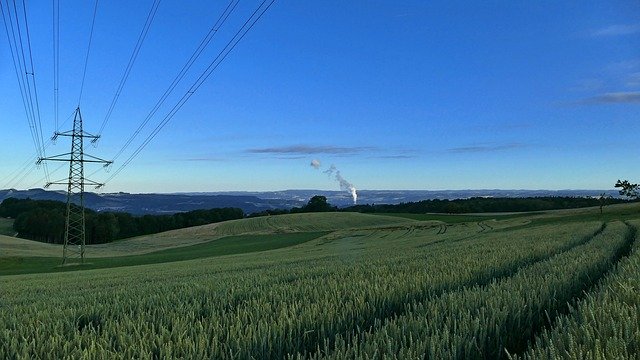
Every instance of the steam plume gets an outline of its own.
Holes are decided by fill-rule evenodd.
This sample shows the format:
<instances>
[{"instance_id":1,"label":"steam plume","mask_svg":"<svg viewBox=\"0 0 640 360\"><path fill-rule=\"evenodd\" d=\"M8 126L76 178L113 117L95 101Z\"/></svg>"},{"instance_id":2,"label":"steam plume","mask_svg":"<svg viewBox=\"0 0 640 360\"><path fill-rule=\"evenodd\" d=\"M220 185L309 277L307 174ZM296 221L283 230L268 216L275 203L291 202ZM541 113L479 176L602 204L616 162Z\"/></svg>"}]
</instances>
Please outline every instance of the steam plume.
<instances>
[{"instance_id":1,"label":"steam plume","mask_svg":"<svg viewBox=\"0 0 640 360\"><path fill-rule=\"evenodd\" d=\"M319 160L315 159L313 159L310 164L310 166L311 166L316 169L319 169L321 165L321 162Z\"/></svg>"},{"instance_id":2,"label":"steam plume","mask_svg":"<svg viewBox=\"0 0 640 360\"><path fill-rule=\"evenodd\" d=\"M356 204L357 202L357 192L355 187L349 182L343 178L339 170L332 164L329 169L324 171L324 173L331 177L332 175L338 183L339 182L341 189L350 192L353 199L353 203Z\"/></svg>"}]
</instances>

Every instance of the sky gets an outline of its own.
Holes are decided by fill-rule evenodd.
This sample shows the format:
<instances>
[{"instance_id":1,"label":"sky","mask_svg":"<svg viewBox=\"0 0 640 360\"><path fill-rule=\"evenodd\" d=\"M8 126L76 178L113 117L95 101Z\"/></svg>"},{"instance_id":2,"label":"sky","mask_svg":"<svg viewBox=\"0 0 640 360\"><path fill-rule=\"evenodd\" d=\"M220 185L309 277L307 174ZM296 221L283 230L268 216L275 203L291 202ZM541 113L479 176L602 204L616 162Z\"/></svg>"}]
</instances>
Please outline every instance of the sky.
<instances>
[{"instance_id":1,"label":"sky","mask_svg":"<svg viewBox=\"0 0 640 360\"><path fill-rule=\"evenodd\" d=\"M205 50L129 146L122 150L227 6L229 1L162 0L98 144L85 143L85 153L115 161L109 169L86 163L85 174L95 181L106 182L103 192L149 192L260 191L294 189L340 190L337 180L323 173L333 164L343 178L359 189L611 189L617 178L640 182L638 133L640 129L640 3L636 1L357 1L275 1L265 14L148 144L135 157L131 155L206 69L261 1L241 0ZM58 128L55 121L54 98L53 13L51 2L27 1L26 8L42 132L47 156L69 153L70 139L60 137L53 145L48 140L54 132L71 130L73 110L80 106L86 132L99 133L154 0L98 2L91 45L87 55L95 1L60 1ZM32 165L36 155L3 22L0 32L0 188L42 188L46 182L43 167ZM50 181L66 179L69 170L64 163L49 163ZM5 15L14 10L12 2L1 0ZM22 0L16 0L18 14L22 14ZM310 165L313 159L321 162L318 170Z\"/></svg>"}]
</instances>

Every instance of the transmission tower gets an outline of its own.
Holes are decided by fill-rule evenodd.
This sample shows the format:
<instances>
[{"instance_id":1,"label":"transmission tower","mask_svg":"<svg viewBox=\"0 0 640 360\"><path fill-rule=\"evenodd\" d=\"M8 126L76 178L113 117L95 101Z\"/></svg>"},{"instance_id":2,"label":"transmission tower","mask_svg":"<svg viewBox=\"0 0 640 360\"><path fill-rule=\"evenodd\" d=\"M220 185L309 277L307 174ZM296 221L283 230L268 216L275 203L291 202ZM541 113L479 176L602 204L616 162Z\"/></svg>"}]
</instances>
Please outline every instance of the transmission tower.
<instances>
[{"instance_id":1,"label":"transmission tower","mask_svg":"<svg viewBox=\"0 0 640 360\"><path fill-rule=\"evenodd\" d=\"M83 131L83 121L79 106L75 111L74 115L73 130L64 132L55 132L52 139L56 140L59 136L71 137L71 152L44 158L38 158L38 164L44 161L64 161L70 163L68 179L46 183L45 188L54 185L67 185L66 219L63 252L63 265L70 260L79 258L81 263L84 263L85 243L85 219L84 190L85 184L99 188L104 185L84 178L84 163L100 163L107 167L112 161L104 160L84 153L83 144L85 138L96 139L100 137Z\"/></svg>"}]
</instances>

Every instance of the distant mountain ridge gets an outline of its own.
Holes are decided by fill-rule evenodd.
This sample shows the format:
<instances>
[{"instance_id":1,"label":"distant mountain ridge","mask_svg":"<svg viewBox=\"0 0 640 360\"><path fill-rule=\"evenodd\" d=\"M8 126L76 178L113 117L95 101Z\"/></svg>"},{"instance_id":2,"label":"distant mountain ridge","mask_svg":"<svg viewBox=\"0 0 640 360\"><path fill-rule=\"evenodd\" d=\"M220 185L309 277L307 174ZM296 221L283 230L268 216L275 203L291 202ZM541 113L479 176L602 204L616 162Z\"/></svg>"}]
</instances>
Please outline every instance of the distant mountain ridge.
<instances>
[{"instance_id":1,"label":"distant mountain ridge","mask_svg":"<svg viewBox=\"0 0 640 360\"><path fill-rule=\"evenodd\" d=\"M214 194L203 195L171 194L140 194L118 193L97 194L90 192L85 192L85 206L96 211L115 211L131 213L135 215L152 214L169 214L194 210L229 207L241 208L246 213L258 212L269 209L288 208L301 205L294 201L271 199L261 199L255 196L247 195L236 195ZM28 198L36 200L47 200L66 201L66 193L62 191L49 191L41 189L18 190L11 189L7 190L0 190L0 201L12 197L21 199Z\"/></svg>"},{"instance_id":2,"label":"distant mountain ridge","mask_svg":"<svg viewBox=\"0 0 640 360\"><path fill-rule=\"evenodd\" d=\"M85 193L85 203L87 207L97 211L120 211L137 215L150 214L169 214L200 209L231 207L241 208L246 214L272 209L285 209L302 206L314 195L322 195L327 197L329 203L342 207L353 205L350 194L343 191L309 190L285 190L266 192L230 192L146 194L114 193L99 194L90 192ZM395 204L434 199L461 199L475 197L531 197L554 196L595 197L603 193L615 197L619 197L616 190L489 190L358 190L358 204ZM12 189L0 190L0 201L11 197L23 199L66 201L66 193L62 191L52 191L39 189L20 190Z\"/></svg>"}]
</instances>

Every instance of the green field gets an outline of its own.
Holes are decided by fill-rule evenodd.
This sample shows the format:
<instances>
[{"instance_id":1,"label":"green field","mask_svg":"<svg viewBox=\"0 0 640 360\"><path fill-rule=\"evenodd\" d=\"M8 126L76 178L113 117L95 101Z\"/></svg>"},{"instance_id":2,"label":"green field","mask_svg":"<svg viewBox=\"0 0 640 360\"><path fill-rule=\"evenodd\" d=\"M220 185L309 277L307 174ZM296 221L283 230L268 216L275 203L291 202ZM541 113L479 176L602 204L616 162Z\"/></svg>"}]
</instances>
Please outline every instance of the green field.
<instances>
[{"instance_id":1,"label":"green field","mask_svg":"<svg viewBox=\"0 0 640 360\"><path fill-rule=\"evenodd\" d=\"M225 222L88 247L85 265L60 267L61 247L0 236L0 358L16 359L49 358L127 359L134 358L242 359L259 358L320 359L559 359L637 359L640 353L640 242L636 239L640 218L640 209L636 204L606 207L602 216L596 208L524 214L492 215L370 215L343 213L282 215Z\"/></svg>"}]
</instances>

